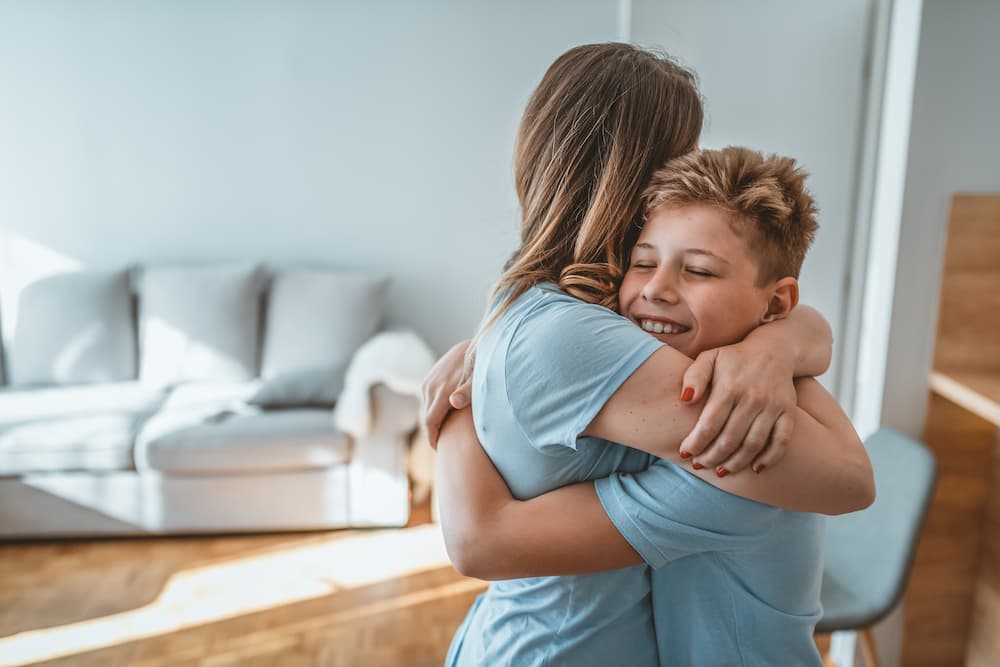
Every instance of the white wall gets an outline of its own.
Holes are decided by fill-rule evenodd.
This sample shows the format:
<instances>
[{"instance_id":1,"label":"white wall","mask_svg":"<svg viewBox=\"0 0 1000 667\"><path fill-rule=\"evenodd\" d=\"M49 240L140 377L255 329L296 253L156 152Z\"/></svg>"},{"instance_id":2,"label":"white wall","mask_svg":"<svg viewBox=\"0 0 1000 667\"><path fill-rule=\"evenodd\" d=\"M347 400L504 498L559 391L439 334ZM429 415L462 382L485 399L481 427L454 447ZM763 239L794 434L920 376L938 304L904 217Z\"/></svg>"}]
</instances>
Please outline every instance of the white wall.
<instances>
[{"instance_id":1,"label":"white wall","mask_svg":"<svg viewBox=\"0 0 1000 667\"><path fill-rule=\"evenodd\" d=\"M950 2L924 1L914 95L909 150L882 414L882 422L917 436L921 435L926 409L928 376L932 361L941 275L951 195L956 192L1000 192L1000 38L1000 4L994 0L957 0Z\"/></svg>"},{"instance_id":2,"label":"white wall","mask_svg":"<svg viewBox=\"0 0 1000 667\"><path fill-rule=\"evenodd\" d=\"M307 262L365 269L393 275L388 321L417 328L438 351L472 332L481 315L487 290L516 243L517 214L512 182L512 153L516 125L528 96L553 58L574 44L615 39L619 6L614 0L477 2L448 1L172 0L26 0L0 4L0 272L16 266L40 271L75 266L117 266L129 263L259 258L274 262Z\"/></svg>"},{"instance_id":3,"label":"white wall","mask_svg":"<svg viewBox=\"0 0 1000 667\"><path fill-rule=\"evenodd\" d=\"M632 41L649 46L658 46L675 55L697 72L706 101L707 121L701 142L708 147L741 144L794 157L810 172L809 185L818 203L820 230L806 260L801 278L803 301L820 309L831 323L837 343L842 340L854 222L856 177L860 160L859 145L864 114L871 0L848 0L820 3L793 0L771 0L748 3L740 0L632 0ZM840 354L835 354L832 372L823 377L824 383L836 394Z\"/></svg>"}]
</instances>

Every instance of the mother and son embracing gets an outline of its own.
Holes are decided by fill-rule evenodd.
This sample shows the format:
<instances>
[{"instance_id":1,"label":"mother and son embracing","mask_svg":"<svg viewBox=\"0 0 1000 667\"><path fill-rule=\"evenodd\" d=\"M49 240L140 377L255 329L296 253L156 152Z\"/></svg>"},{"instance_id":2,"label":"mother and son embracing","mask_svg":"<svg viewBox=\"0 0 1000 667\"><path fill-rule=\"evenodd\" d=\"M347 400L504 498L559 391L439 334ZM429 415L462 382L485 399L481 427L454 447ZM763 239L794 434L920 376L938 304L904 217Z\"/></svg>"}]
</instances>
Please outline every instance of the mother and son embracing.
<instances>
[{"instance_id":1,"label":"mother and son embracing","mask_svg":"<svg viewBox=\"0 0 1000 667\"><path fill-rule=\"evenodd\" d=\"M874 502L871 464L853 426L834 399L814 380L831 362L831 330L819 312L798 304L797 276L817 228L815 206L796 161L741 148L697 150L704 112L693 74L668 58L624 43L576 46L553 62L527 104L517 135L514 176L521 209L520 246L504 267L481 327L471 342L458 344L441 359L424 382L425 427L438 448L438 497L448 553L461 573L494 581L470 609L451 644L446 665L697 665L822 665L811 634L819 618L824 526L823 516L859 510Z\"/></svg>"}]
</instances>

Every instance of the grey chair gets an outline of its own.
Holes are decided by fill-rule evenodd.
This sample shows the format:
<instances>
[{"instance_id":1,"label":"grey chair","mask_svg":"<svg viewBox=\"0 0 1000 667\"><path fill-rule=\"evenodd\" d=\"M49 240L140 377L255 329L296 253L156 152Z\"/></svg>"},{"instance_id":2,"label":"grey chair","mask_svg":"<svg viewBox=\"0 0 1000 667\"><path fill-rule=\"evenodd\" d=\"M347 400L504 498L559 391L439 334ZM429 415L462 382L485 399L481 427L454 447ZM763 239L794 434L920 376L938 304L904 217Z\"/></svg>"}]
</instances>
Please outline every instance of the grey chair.
<instances>
[{"instance_id":1,"label":"grey chair","mask_svg":"<svg viewBox=\"0 0 1000 667\"><path fill-rule=\"evenodd\" d=\"M921 528L928 510L936 479L936 461L925 445L893 429L882 428L866 440L866 446L873 466L877 495L874 504L861 512L829 518L821 596L824 614L815 631L822 633L848 631L859 632L867 667L878 667L878 661L870 628L895 608L904 594Z\"/></svg>"}]
</instances>

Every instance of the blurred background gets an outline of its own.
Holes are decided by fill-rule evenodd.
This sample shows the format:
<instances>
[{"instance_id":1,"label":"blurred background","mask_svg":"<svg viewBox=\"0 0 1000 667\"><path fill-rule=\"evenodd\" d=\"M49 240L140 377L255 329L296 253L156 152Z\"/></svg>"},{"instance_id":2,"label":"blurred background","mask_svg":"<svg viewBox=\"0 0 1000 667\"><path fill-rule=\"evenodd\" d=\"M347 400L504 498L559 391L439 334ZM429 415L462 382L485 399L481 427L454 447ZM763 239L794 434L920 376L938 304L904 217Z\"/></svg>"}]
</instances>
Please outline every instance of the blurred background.
<instances>
[{"instance_id":1,"label":"blurred background","mask_svg":"<svg viewBox=\"0 0 1000 667\"><path fill-rule=\"evenodd\" d=\"M802 276L802 300L821 310L834 328L835 364L822 380L841 400L864 436L885 424L919 436L924 425L951 194L1000 191L1000 39L1000 3L995 0L545 0L473 1L165 0L39 0L0 2L0 299L5 337L17 327L17 295L24 286L48 274L82 268L118 268L137 263L252 261L358 269L388 276L387 324L416 330L437 354L475 331L491 284L517 243L518 210L512 183L513 140L522 109L548 65L566 49L582 43L621 40L664 50L697 72L707 107L703 146L740 144L796 157L806 169L820 210L821 229Z\"/></svg>"},{"instance_id":2,"label":"blurred background","mask_svg":"<svg viewBox=\"0 0 1000 667\"><path fill-rule=\"evenodd\" d=\"M512 144L522 107L547 66L565 49L581 43L621 39L664 50L698 72L707 107L704 146L741 144L795 156L806 168L821 211L821 230L803 273L803 297L829 318L838 344L834 367L823 381L846 402L855 401L855 382L881 384L882 372L857 368L869 252L882 253L872 316L893 316L880 324L880 340L892 335L894 347L860 355L868 367L888 361L889 419L913 429L914 377L925 376L933 338L934 303L950 192L996 186L998 85L997 4L988 0L938 1L845 0L840 2L651 0L350 2L274 1L85 2L46 0L0 4L0 261L8 294L39 274L72 266L111 267L137 262L261 259L371 269L391 276L388 320L417 328L438 352L475 330L488 289L516 244L517 208L512 186ZM5 312L4 330L13 331L17 314Z\"/></svg>"}]
</instances>

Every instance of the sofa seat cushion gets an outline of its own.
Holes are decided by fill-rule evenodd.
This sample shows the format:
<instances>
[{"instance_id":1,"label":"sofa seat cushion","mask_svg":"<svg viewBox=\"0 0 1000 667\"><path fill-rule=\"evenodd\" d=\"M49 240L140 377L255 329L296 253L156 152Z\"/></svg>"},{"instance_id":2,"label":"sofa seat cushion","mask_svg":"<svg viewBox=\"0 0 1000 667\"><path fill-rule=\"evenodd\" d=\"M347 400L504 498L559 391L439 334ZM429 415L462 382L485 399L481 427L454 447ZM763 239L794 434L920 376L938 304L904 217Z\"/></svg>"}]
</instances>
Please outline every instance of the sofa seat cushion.
<instances>
[{"instance_id":1,"label":"sofa seat cushion","mask_svg":"<svg viewBox=\"0 0 1000 667\"><path fill-rule=\"evenodd\" d=\"M20 423L0 425L0 477L40 472L101 471L127 470L133 467L132 453L135 436L144 416L126 412L115 412L83 416L45 419Z\"/></svg>"},{"instance_id":2,"label":"sofa seat cushion","mask_svg":"<svg viewBox=\"0 0 1000 667\"><path fill-rule=\"evenodd\" d=\"M350 454L350 440L346 435L334 429L330 410L300 409L250 413L223 410L196 423L169 428L163 428L168 415L158 415L150 423L151 428L140 436L137 457L141 457L141 467L167 474L237 474L325 468L348 462Z\"/></svg>"}]
</instances>

